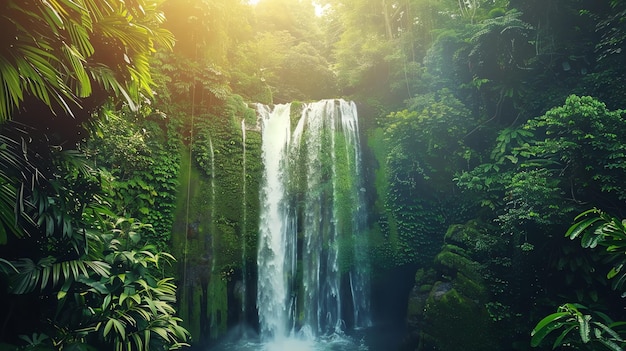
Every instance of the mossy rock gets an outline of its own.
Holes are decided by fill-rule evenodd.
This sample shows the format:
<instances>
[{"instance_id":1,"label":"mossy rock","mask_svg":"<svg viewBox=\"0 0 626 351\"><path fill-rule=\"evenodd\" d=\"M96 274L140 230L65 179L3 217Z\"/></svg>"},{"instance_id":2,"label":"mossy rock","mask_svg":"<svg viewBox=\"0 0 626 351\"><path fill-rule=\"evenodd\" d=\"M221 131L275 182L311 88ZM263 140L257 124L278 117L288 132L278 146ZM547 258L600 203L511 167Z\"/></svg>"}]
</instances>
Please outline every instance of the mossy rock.
<instances>
[{"instance_id":1,"label":"mossy rock","mask_svg":"<svg viewBox=\"0 0 626 351\"><path fill-rule=\"evenodd\" d=\"M406 322L408 331L411 332L420 330L421 322L423 318L422 314L424 309L425 301L421 296L419 296L423 294L413 295L408 299L407 309Z\"/></svg>"},{"instance_id":2,"label":"mossy rock","mask_svg":"<svg viewBox=\"0 0 626 351\"><path fill-rule=\"evenodd\" d=\"M414 281L416 286L418 286L426 284L431 284L438 279L435 278L438 276L437 272L433 269L427 269L421 268L416 271L415 275L415 279Z\"/></svg>"},{"instance_id":3,"label":"mossy rock","mask_svg":"<svg viewBox=\"0 0 626 351\"><path fill-rule=\"evenodd\" d=\"M427 284L425 284L418 287L418 292L423 293L432 291L433 285Z\"/></svg>"},{"instance_id":4,"label":"mossy rock","mask_svg":"<svg viewBox=\"0 0 626 351\"><path fill-rule=\"evenodd\" d=\"M475 280L481 280L480 265L476 262L466 257L452 251L444 250L438 254L435 258L435 263L444 267L453 274L459 272L463 274L469 278Z\"/></svg>"},{"instance_id":5,"label":"mossy rock","mask_svg":"<svg viewBox=\"0 0 626 351\"><path fill-rule=\"evenodd\" d=\"M463 224L456 224L449 226L444 237L445 242L462 248L470 255L480 253L487 253L504 249L503 245L505 241L497 236L492 235L495 231L492 225L480 222L475 220L471 220Z\"/></svg>"},{"instance_id":6,"label":"mossy rock","mask_svg":"<svg viewBox=\"0 0 626 351\"><path fill-rule=\"evenodd\" d=\"M438 350L490 351L496 349L493 341L496 337L490 318L483 304L463 295L448 282L438 282L433 288L424 308L424 341Z\"/></svg>"},{"instance_id":7,"label":"mossy rock","mask_svg":"<svg viewBox=\"0 0 626 351\"><path fill-rule=\"evenodd\" d=\"M463 295L467 297L473 301L481 302L482 303L486 301L487 296L486 291L486 287L483 283L483 279L477 281L470 279L461 273L459 273L455 278L453 284L456 290Z\"/></svg>"},{"instance_id":8,"label":"mossy rock","mask_svg":"<svg viewBox=\"0 0 626 351\"><path fill-rule=\"evenodd\" d=\"M451 244L444 244L441 251L447 251L460 255L464 257L469 257L469 256L466 250L463 248L459 246Z\"/></svg>"}]
</instances>

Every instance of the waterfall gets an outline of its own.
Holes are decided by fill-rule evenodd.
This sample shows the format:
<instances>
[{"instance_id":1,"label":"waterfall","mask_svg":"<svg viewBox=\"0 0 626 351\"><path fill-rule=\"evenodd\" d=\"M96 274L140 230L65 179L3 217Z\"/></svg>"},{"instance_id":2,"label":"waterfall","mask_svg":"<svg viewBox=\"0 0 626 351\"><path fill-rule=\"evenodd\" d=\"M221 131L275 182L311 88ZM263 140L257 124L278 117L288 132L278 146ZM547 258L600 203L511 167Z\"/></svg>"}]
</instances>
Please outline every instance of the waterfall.
<instances>
[{"instance_id":1,"label":"waterfall","mask_svg":"<svg viewBox=\"0 0 626 351\"><path fill-rule=\"evenodd\" d=\"M365 232L366 221L357 110L355 103L342 100L323 100L301 106L301 113L292 111L292 104L276 105L273 109L259 104L257 108L262 124L262 160L264 168L260 193L261 208L259 225L257 305L262 339L267 340L298 335L310 338L342 332L348 320L353 327L369 326L369 269L366 256L367 242Z\"/></svg>"},{"instance_id":2,"label":"waterfall","mask_svg":"<svg viewBox=\"0 0 626 351\"><path fill-rule=\"evenodd\" d=\"M263 184L260 192L261 212L260 216L258 253L257 258L258 272L257 303L262 337L269 339L274 337L286 335L288 319L287 312L288 292L289 294L287 274L289 270L286 263L290 261L291 257L287 257L291 243L296 242L289 221L288 208L285 197L287 176L284 164L287 158L287 154L290 137L290 105L277 105L273 111L263 105L258 108L262 118L263 137L262 148L262 158L264 169L262 180Z\"/></svg>"},{"instance_id":3,"label":"waterfall","mask_svg":"<svg viewBox=\"0 0 626 351\"><path fill-rule=\"evenodd\" d=\"M210 220L209 224L211 260L210 273L211 279L219 279L216 270L217 255L218 256L216 244L216 226L215 215L216 199L215 168L215 154L212 140L209 136L210 167L210 178L211 176L210 185L211 190L210 197L210 214L209 212ZM218 319L217 312L212 309L210 319L210 326L212 331L216 330L217 321Z\"/></svg>"},{"instance_id":4,"label":"waterfall","mask_svg":"<svg viewBox=\"0 0 626 351\"><path fill-rule=\"evenodd\" d=\"M215 225L215 203L216 199L215 182L215 156L213 143L211 138L209 138L210 164L211 182L210 180L211 192L211 196L210 225L212 258L211 259L211 274L213 275L215 272L217 254L216 253L215 232L216 234Z\"/></svg>"},{"instance_id":5,"label":"waterfall","mask_svg":"<svg viewBox=\"0 0 626 351\"><path fill-rule=\"evenodd\" d=\"M371 327L370 300L369 258L367 254L369 245L366 235L361 235L367 226L367 210L365 206L365 185L361 167L361 153L357 110L354 101L348 104L341 104L342 127L346 138L346 156L345 163L353 165L349 168L354 171L354 184L352 190L357 205L353 208L352 223L353 262L359 269L352 269L349 274L351 294L353 306L354 327ZM351 160L349 155L354 156Z\"/></svg>"},{"instance_id":6,"label":"waterfall","mask_svg":"<svg viewBox=\"0 0 626 351\"><path fill-rule=\"evenodd\" d=\"M241 244L242 252L241 256L242 272L241 297L241 320L245 322L246 310L246 303L247 285L246 281L247 277L246 260L247 249L246 248L246 237L247 219L246 196L246 180L247 176L246 171L246 128L245 119L242 119L241 123L242 141L242 205Z\"/></svg>"}]
</instances>

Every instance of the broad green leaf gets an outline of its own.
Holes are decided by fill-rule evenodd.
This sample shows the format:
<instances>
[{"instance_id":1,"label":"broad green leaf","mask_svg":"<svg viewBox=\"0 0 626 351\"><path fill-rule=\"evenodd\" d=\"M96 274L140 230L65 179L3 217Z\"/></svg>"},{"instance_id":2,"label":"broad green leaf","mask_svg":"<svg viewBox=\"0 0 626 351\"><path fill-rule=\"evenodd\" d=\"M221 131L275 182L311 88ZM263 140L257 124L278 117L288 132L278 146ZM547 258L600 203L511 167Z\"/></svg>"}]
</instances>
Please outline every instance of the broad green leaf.
<instances>
[{"instance_id":1,"label":"broad green leaf","mask_svg":"<svg viewBox=\"0 0 626 351\"><path fill-rule=\"evenodd\" d=\"M141 336L139 334L135 333L134 333L130 335L130 336L136 346L135 350L144 350L144 348Z\"/></svg>"},{"instance_id":2,"label":"broad green leaf","mask_svg":"<svg viewBox=\"0 0 626 351\"><path fill-rule=\"evenodd\" d=\"M570 312L556 312L545 317L534 327L531 333L531 345L534 347L540 344L543 339L550 333L554 330L560 328L564 323L563 319L565 319L571 315Z\"/></svg>"},{"instance_id":3,"label":"broad green leaf","mask_svg":"<svg viewBox=\"0 0 626 351\"><path fill-rule=\"evenodd\" d=\"M101 305L102 310L107 310L111 302L111 294L107 294L104 298L103 300L102 307Z\"/></svg>"},{"instance_id":4,"label":"broad green leaf","mask_svg":"<svg viewBox=\"0 0 626 351\"><path fill-rule=\"evenodd\" d=\"M581 246L585 248L595 248L600 240L602 239L602 236L594 232L596 231L586 230L583 234L581 238Z\"/></svg>"},{"instance_id":5,"label":"broad green leaf","mask_svg":"<svg viewBox=\"0 0 626 351\"><path fill-rule=\"evenodd\" d=\"M120 321L115 319L110 319L112 320L114 325L117 332L121 337L122 341L126 339L126 330L124 325L123 322Z\"/></svg>"},{"instance_id":6,"label":"broad green leaf","mask_svg":"<svg viewBox=\"0 0 626 351\"><path fill-rule=\"evenodd\" d=\"M614 339L620 341L624 341L618 333L610 327L602 323L597 322L593 322L593 323L597 328L597 330L600 330L607 333L608 334Z\"/></svg>"},{"instance_id":7,"label":"broad green leaf","mask_svg":"<svg viewBox=\"0 0 626 351\"><path fill-rule=\"evenodd\" d=\"M106 337L109 333L113 326L114 320L115 319L113 319L109 317L107 322L105 325L103 332L103 336Z\"/></svg>"},{"instance_id":8,"label":"broad green leaf","mask_svg":"<svg viewBox=\"0 0 626 351\"><path fill-rule=\"evenodd\" d=\"M565 236L571 238L569 239L574 239L578 237L580 234L589 228L595 223L601 220L600 218L596 217L592 218L589 218L580 222L578 222L571 226L566 233Z\"/></svg>"}]
</instances>

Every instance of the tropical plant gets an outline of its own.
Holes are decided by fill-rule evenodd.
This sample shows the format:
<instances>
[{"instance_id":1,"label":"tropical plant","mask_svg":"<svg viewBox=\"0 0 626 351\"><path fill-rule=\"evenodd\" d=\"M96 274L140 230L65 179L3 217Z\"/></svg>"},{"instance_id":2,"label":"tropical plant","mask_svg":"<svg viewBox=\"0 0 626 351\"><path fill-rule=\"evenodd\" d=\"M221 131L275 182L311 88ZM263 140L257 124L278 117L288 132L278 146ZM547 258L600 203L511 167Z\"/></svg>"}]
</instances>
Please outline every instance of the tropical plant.
<instances>
[{"instance_id":1,"label":"tropical plant","mask_svg":"<svg viewBox=\"0 0 626 351\"><path fill-rule=\"evenodd\" d=\"M567 303L559 307L556 312L545 317L536 325L531 334L531 346L535 347L540 345L547 335L551 334L556 331L562 331L555 340L552 346L553 349L567 345L572 345L585 346L591 349L595 349L593 345L600 345L609 350L616 351L622 351L626 345L626 341L622 336L626 330L626 322L614 322L606 314L596 311L591 311L585 306L578 304Z\"/></svg>"},{"instance_id":2,"label":"tropical plant","mask_svg":"<svg viewBox=\"0 0 626 351\"><path fill-rule=\"evenodd\" d=\"M626 347L626 321L615 322L607 315L601 312L590 309L582 305L568 303L559 307L557 312L544 317L534 328L531 334L531 346L538 346L549 335L558 330L562 331L552 344L554 349L569 342L581 345L589 345L598 344L612 351L620 351ZM613 281L612 288L623 293L625 290L626 274L623 270L626 263L626 220L621 220L601 210L595 208L583 212L575 218L575 222L564 235L572 240L580 238L582 247L592 249L603 248L603 254L612 267L606 275L607 279ZM577 337L571 335L578 331Z\"/></svg>"},{"instance_id":3,"label":"tropical plant","mask_svg":"<svg viewBox=\"0 0 626 351\"><path fill-rule=\"evenodd\" d=\"M2 187L0 198L0 206L2 210L0 218L0 244L17 244L12 239L22 240L19 246L33 244L40 247L35 251L41 252L53 250L53 246L58 249L63 245L70 247L77 256L84 252L85 242L78 223L82 214L82 210L86 202L96 192L99 175L84 162L84 158L76 151L49 148L46 137L35 129L12 121L6 121L0 125L0 163L3 167L0 171L0 183ZM7 253L11 259L22 252L8 250ZM0 247L1 256L4 248Z\"/></svg>"},{"instance_id":4,"label":"tropical plant","mask_svg":"<svg viewBox=\"0 0 626 351\"><path fill-rule=\"evenodd\" d=\"M142 231L149 227L131 219L124 218L110 219L110 213L96 209L86 212L95 225L87 231L90 253L72 261L56 262L54 257L47 257L35 263L25 258L13 264L20 273L12 275L11 293L24 294L36 291L52 295L56 308L43 327L45 338L37 338L37 343L55 350L68 349L86 350L94 348L120 351L163 350L181 348L189 336L187 331L178 324L182 321L175 316L176 287L170 278L163 275L164 265L175 260L170 254L158 251L151 245L137 247Z\"/></svg>"},{"instance_id":5,"label":"tropical plant","mask_svg":"<svg viewBox=\"0 0 626 351\"><path fill-rule=\"evenodd\" d=\"M0 244L6 244L10 234L20 237L25 235L24 228L18 224L26 222L35 223L32 218L26 215L26 211L32 209L32 204L25 198L23 189L28 189L31 182L39 180L41 174L33 162L31 150L28 146L29 134L24 126L13 123L5 123L0 126Z\"/></svg>"},{"instance_id":6,"label":"tropical plant","mask_svg":"<svg viewBox=\"0 0 626 351\"><path fill-rule=\"evenodd\" d=\"M82 0L57 0L24 2L12 0L4 3L3 15L0 19L0 27L8 29L2 32L3 39L0 51L0 70L2 77L0 88L0 121L6 120L31 97L42 102L56 113L72 114L84 106L80 100L94 95L101 99L97 91L105 91L123 98L133 107L138 100L139 94L151 94L151 78L148 58L157 45L172 49L173 41L171 33L158 27L165 20L158 8L160 0L139 0L130 2Z\"/></svg>"},{"instance_id":7,"label":"tropical plant","mask_svg":"<svg viewBox=\"0 0 626 351\"><path fill-rule=\"evenodd\" d=\"M74 145L61 144L64 140L56 136L68 132L57 123L64 120L59 114L81 117L69 123L79 125L111 94L124 98L130 106L137 106L140 94L150 94L152 81L147 59L157 47L171 48L174 40L169 32L158 27L165 20L158 9L159 1L143 0L128 2L82 0L54 0L29 2L9 1L5 3L0 25L8 29L1 34L4 39L0 48L0 159L0 243L6 243L10 235L19 238L42 229L49 235L56 231L59 238L74 237L69 216L80 217L81 205L72 199L72 195L89 189L87 171L81 164L70 165L79 158L69 156ZM73 181L81 182L84 187L71 189L64 172L80 172ZM31 126L5 122L15 118ZM28 101L29 112L22 108ZM54 123L45 120L54 117Z\"/></svg>"},{"instance_id":8,"label":"tropical plant","mask_svg":"<svg viewBox=\"0 0 626 351\"><path fill-rule=\"evenodd\" d=\"M624 286L626 282L626 270L624 270L626 263L626 220L621 220L601 210L595 208L584 212L575 217L576 223L570 227L565 236L573 240L580 238L582 247L593 249L597 247L604 248L603 254L607 257L605 261L614 265L606 275L607 279L613 279L612 289L622 291L626 290Z\"/></svg>"},{"instance_id":9,"label":"tropical plant","mask_svg":"<svg viewBox=\"0 0 626 351\"><path fill-rule=\"evenodd\" d=\"M101 116L96 122L98 131L80 147L88 156L88 160L101 170L102 189L110 199L111 210L115 213L133 218L152 225L154 230L143 236L143 240L155 245L160 249L166 249L169 242L169 234L172 224L178 180L181 137L175 124L179 121L149 107L143 106L139 112L133 112L125 106L116 112L104 107Z\"/></svg>"},{"instance_id":10,"label":"tropical plant","mask_svg":"<svg viewBox=\"0 0 626 351\"><path fill-rule=\"evenodd\" d=\"M112 96L120 98L134 110L143 96L151 94L153 81L148 60L156 48L172 49L173 38L170 32L159 27L165 19L159 9L161 0L110 1L81 0L17 1L9 0L3 3L0 25L3 29L0 50L0 241L0 281L3 307L22 302L24 315L14 313L19 308L2 308L2 341L17 342L17 333L31 333L20 338L33 348L76 349L137 349L170 347L187 338L184 329L178 329L173 307L176 286L155 269L154 274L143 270L158 266L160 254L153 248L138 250L131 247L137 235L129 232L129 245L121 246L105 234L113 228L96 223L96 219L112 215L109 200L101 196L101 173L92 168L75 148L77 141L85 138L81 124L94 116L93 112ZM124 311L111 302L103 309L103 300L125 299L132 289L137 292L138 307L126 307L136 315L128 315L123 322L109 322ZM64 123L70 123L80 137L69 142ZM119 326L141 333L141 341L129 330ZM49 310L50 306L58 307L58 311ZM126 275L113 269L128 271ZM28 311L38 312L28 316Z\"/></svg>"}]
</instances>

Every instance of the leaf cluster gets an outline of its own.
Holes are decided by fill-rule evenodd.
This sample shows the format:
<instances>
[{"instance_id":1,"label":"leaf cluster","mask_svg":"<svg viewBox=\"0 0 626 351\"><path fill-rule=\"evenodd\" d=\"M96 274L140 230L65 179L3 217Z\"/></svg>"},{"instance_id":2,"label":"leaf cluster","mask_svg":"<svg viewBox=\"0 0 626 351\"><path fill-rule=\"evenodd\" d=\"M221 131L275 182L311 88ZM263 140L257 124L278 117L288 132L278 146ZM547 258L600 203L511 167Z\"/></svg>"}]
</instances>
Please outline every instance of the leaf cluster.
<instances>
[{"instance_id":1,"label":"leaf cluster","mask_svg":"<svg viewBox=\"0 0 626 351\"><path fill-rule=\"evenodd\" d=\"M534 328L531 334L531 346L535 347L540 345L548 335L561 329L561 333L556 338L552 346L553 350L566 345L587 345L591 346L595 344L602 346L606 349L614 351L622 351L626 341L619 335L624 333L626 322L614 322L606 314L595 311L591 311L582 305L568 303L559 307L557 312L544 317Z\"/></svg>"},{"instance_id":2,"label":"leaf cluster","mask_svg":"<svg viewBox=\"0 0 626 351\"><path fill-rule=\"evenodd\" d=\"M95 347L121 351L130 350L169 349L182 347L189 334L180 324L181 320L175 316L176 287L172 282L172 278L163 277L162 269L174 259L170 254L157 251L154 246L136 247L140 240L138 231L147 225L123 217L114 220L108 219L109 213L97 212L100 219L88 232L90 254L73 261L56 262L54 257L45 258L34 264L31 260L23 259L13 264L20 272L13 277L14 282L10 289L13 294L24 294L34 291L40 291L53 295L56 310L45 328L48 338L39 338L30 342L46 349L85 348Z\"/></svg>"},{"instance_id":3,"label":"leaf cluster","mask_svg":"<svg viewBox=\"0 0 626 351\"><path fill-rule=\"evenodd\" d=\"M0 121L8 119L31 96L42 102L54 112L72 114L81 108L80 100L92 95L97 87L124 99L133 107L141 93L150 94L152 83L147 59L157 46L172 47L173 39L170 33L159 28L164 18L157 8L157 1L136 1L128 4L121 2L83 0L79 1L61 0L44 1L26 2L9 1L4 7L4 14L0 20L3 28L10 28L3 32L4 38L0 53L0 71L3 77L0 87Z\"/></svg>"}]
</instances>

